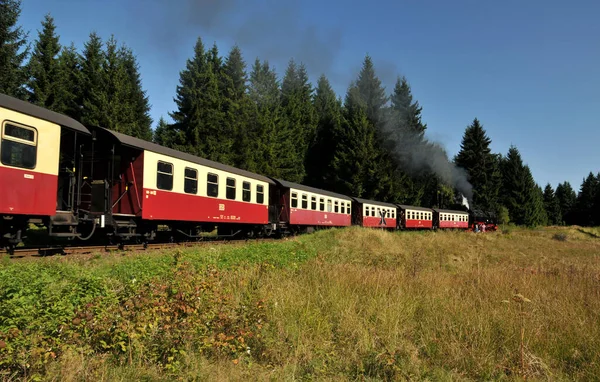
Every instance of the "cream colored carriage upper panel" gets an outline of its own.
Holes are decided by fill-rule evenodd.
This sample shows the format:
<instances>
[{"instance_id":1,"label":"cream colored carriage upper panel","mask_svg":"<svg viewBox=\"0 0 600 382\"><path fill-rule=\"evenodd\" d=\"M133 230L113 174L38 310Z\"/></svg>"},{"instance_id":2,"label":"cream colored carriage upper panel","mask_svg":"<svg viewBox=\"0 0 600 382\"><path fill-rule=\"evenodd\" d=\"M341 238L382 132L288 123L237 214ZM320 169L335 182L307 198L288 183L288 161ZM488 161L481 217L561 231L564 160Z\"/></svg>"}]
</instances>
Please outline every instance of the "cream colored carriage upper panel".
<instances>
[{"instance_id":1,"label":"cream colored carriage upper panel","mask_svg":"<svg viewBox=\"0 0 600 382\"><path fill-rule=\"evenodd\" d=\"M144 168L143 187L147 189L158 190L157 182L159 174L158 162L163 163L161 173L167 175L169 166L172 174L172 189L166 191L184 194L190 194L189 189L187 193L185 187L186 169L192 170L186 175L196 175L197 185L197 190L195 195L207 197L209 189L209 183L214 185L215 175L218 193L216 198L227 200L228 179L230 179L229 184L233 179L234 187L229 187L231 192L235 191L235 199L228 199L242 202L257 203L257 196L260 191L260 186L262 189L263 201L259 204L268 205L269 183L246 177L221 170L171 157L146 150L144 153ZM244 190L247 196L249 191L250 198L244 199ZM193 176L187 178L193 181ZM244 187L249 185L249 189ZM211 174L210 180L208 175Z\"/></svg>"},{"instance_id":2,"label":"cream colored carriage upper panel","mask_svg":"<svg viewBox=\"0 0 600 382\"><path fill-rule=\"evenodd\" d=\"M351 202L348 200L304 190L290 188L290 198L291 208L330 212L349 214L351 213Z\"/></svg>"},{"instance_id":3,"label":"cream colored carriage upper panel","mask_svg":"<svg viewBox=\"0 0 600 382\"><path fill-rule=\"evenodd\" d=\"M34 168L24 168L5 165L0 161L0 166L4 167L19 168L25 171L35 172L53 175L58 175L58 169L61 129L59 125L34 117L8 109L0 108L0 139L4 139L33 146L35 146L35 164ZM17 127L31 132L32 140L25 140L13 137L7 129L7 125L13 125Z\"/></svg>"}]
</instances>

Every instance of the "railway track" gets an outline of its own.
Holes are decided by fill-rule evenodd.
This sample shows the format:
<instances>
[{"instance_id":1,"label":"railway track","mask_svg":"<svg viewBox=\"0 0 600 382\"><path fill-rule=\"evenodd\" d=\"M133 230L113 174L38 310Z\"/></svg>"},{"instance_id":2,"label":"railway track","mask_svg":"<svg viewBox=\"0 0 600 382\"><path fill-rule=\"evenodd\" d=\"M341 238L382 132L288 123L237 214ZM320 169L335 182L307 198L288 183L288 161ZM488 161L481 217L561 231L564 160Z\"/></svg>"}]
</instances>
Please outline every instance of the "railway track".
<instances>
[{"instance_id":1,"label":"railway track","mask_svg":"<svg viewBox=\"0 0 600 382\"><path fill-rule=\"evenodd\" d=\"M201 247L209 245L242 244L249 242L262 242L273 241L276 239L270 238L256 238L247 240L211 240L191 242L165 243L137 244L108 245L86 246L63 246L41 247L23 247L14 249L10 255L10 259L16 259L35 258L52 256L81 255L86 255L104 253L129 253L147 251L151 251L181 248Z\"/></svg>"}]
</instances>

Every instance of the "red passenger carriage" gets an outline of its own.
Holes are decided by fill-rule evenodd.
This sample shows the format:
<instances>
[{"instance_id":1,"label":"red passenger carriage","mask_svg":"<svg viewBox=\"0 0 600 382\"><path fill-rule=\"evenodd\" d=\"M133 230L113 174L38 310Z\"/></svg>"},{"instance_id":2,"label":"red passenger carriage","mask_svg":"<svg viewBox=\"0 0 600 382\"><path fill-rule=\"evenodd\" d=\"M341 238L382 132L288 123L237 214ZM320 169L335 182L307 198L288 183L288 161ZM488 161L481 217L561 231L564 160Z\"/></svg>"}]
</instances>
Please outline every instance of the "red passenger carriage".
<instances>
[{"instance_id":1,"label":"red passenger carriage","mask_svg":"<svg viewBox=\"0 0 600 382\"><path fill-rule=\"evenodd\" d=\"M353 198L354 202L353 211L353 224L358 225L363 227L380 228L395 230L397 227L397 207L393 204L358 198Z\"/></svg>"},{"instance_id":2,"label":"red passenger carriage","mask_svg":"<svg viewBox=\"0 0 600 382\"><path fill-rule=\"evenodd\" d=\"M122 237L143 235L153 237L159 225L168 226L174 234L194 238L204 231L213 231L217 226L219 235L230 236L241 234L260 234L269 229L269 187L275 183L267 177L215 162L102 128L92 128L97 141L96 160L106 163L94 171L95 206L90 209L99 215L105 215L110 225L117 230L115 234ZM102 156L106 152L115 154Z\"/></svg>"},{"instance_id":3,"label":"red passenger carriage","mask_svg":"<svg viewBox=\"0 0 600 382\"><path fill-rule=\"evenodd\" d=\"M50 236L59 236L53 229L52 223L61 220L61 224L69 225L74 224L72 214L76 207L76 193L77 185L80 180L78 176L81 164L76 153L80 152L79 144L90 136L89 132L82 124L68 117L0 93L0 247L13 247L22 240L29 223L44 224L50 227Z\"/></svg>"},{"instance_id":4,"label":"red passenger carriage","mask_svg":"<svg viewBox=\"0 0 600 382\"><path fill-rule=\"evenodd\" d=\"M468 229L469 225L469 213L465 211L450 210L440 209L434 209L435 212L434 217L434 223L437 228L444 229Z\"/></svg>"},{"instance_id":5,"label":"red passenger carriage","mask_svg":"<svg viewBox=\"0 0 600 382\"><path fill-rule=\"evenodd\" d=\"M342 227L351 225L351 205L352 199L344 195L278 179L273 179L277 184L272 198L277 210L277 223L281 226L288 229L292 232L303 232L310 231L315 227Z\"/></svg>"},{"instance_id":6,"label":"red passenger carriage","mask_svg":"<svg viewBox=\"0 0 600 382\"><path fill-rule=\"evenodd\" d=\"M398 205L400 212L400 229L433 229L433 210L429 208L425 208L416 206L404 205Z\"/></svg>"}]
</instances>

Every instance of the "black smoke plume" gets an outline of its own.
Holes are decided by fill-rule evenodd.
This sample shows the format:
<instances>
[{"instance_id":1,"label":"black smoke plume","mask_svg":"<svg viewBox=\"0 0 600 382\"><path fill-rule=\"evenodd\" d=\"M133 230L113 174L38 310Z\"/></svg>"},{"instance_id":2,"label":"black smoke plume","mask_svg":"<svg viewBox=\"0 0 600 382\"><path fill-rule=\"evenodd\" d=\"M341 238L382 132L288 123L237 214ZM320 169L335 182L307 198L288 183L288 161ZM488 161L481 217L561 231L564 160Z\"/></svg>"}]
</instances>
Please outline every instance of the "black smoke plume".
<instances>
[{"instance_id":1,"label":"black smoke plume","mask_svg":"<svg viewBox=\"0 0 600 382\"><path fill-rule=\"evenodd\" d=\"M425 172L430 172L438 176L443 183L453 187L467 198L470 204L473 196L472 186L468 180L467 172L450 161L446 151L439 143L431 141L402 122L402 115L394 110L388 108L383 114L381 129L386 143L400 169L414 176L421 175Z\"/></svg>"}]
</instances>

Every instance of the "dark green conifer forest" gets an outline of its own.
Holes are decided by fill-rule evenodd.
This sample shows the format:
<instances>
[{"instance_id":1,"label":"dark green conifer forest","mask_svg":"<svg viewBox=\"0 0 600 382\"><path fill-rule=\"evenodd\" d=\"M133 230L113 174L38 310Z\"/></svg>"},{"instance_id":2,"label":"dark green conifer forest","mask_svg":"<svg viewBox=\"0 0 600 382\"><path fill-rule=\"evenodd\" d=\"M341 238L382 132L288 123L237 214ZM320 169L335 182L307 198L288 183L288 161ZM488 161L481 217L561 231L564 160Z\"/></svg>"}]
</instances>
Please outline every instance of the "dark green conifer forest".
<instances>
[{"instance_id":1,"label":"dark green conifer forest","mask_svg":"<svg viewBox=\"0 0 600 382\"><path fill-rule=\"evenodd\" d=\"M443 148L426 138L427 126L421 119L422 106L413 97L409 80L400 74L392 90L384 87L371 57L366 54L359 74L342 96L335 93L325 72L312 84L305 64L291 58L281 74L265 59L245 60L242 47L235 46L228 52L220 52L216 45L207 46L200 37L189 50L190 56L181 66L178 86L173 91L175 110L165 110L159 121L153 121L150 115L150 101L144 89L136 54L113 35L104 40L92 30L81 51L59 39L59 30L50 14L46 14L34 36L19 26L21 0L1 0L0 5L0 92L70 116L86 124L97 125L209 159L251 171L345 194L388 202L445 208L462 208L462 195L466 196L474 209L493 213L515 224L531 226L572 224L600 225L600 174L589 173L577 191L567 182L542 188L536 183L528 166L514 145L505 153L493 153L490 147L492 138L478 117L466 122L460 150L451 160Z\"/></svg>"}]
</instances>

